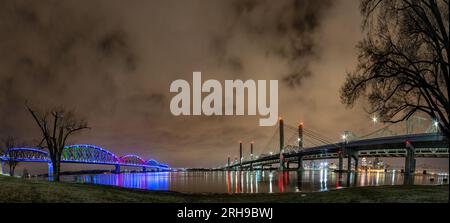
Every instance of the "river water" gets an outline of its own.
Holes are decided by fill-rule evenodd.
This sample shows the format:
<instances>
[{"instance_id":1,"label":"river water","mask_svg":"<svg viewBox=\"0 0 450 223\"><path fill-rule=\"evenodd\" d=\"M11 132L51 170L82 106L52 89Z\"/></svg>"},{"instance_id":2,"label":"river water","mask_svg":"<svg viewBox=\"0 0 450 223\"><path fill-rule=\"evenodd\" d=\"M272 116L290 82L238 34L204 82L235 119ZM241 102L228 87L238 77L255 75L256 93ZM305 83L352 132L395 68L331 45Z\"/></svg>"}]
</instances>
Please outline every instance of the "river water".
<instances>
[{"instance_id":1,"label":"river water","mask_svg":"<svg viewBox=\"0 0 450 223\"><path fill-rule=\"evenodd\" d=\"M204 171L182 172L157 172L135 173L80 175L61 176L62 181L116 186L120 187L164 191L173 191L195 193L271 193L325 191L348 187L363 186L400 185L410 182L419 185L430 185L447 184L448 174L435 174L417 175L412 178L407 178L401 173L397 172L362 172L355 174L338 173L326 170L311 170L302 172L292 171L287 172L269 171Z\"/></svg>"}]
</instances>

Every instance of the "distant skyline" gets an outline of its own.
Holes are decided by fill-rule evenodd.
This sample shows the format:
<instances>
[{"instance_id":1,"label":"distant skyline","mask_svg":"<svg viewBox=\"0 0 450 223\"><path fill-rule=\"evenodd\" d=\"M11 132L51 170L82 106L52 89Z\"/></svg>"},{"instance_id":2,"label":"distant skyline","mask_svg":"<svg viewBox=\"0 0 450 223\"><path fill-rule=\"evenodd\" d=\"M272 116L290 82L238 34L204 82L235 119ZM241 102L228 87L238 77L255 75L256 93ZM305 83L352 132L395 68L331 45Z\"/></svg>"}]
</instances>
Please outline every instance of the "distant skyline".
<instances>
[{"instance_id":1,"label":"distant skyline","mask_svg":"<svg viewBox=\"0 0 450 223\"><path fill-rule=\"evenodd\" d=\"M0 1L0 71L0 130L0 138L12 135L30 144L40 140L40 133L24 106L25 101L41 108L57 105L73 108L87 120L91 129L73 137L69 143L74 144L80 143L97 145L120 155L132 152L146 159L156 159L175 167L213 167L225 163L227 156L238 156L238 141L255 142L255 153L268 152L260 150L272 135L275 127L259 127L258 116L229 117L221 116L173 116L170 111L170 100L174 94L169 92L170 83L177 79L191 80L193 71L201 71L204 79L252 79L279 80L279 113L291 126L303 121L305 126L338 141L345 129L363 135L375 130L371 118L364 110L363 101L350 110L340 103L339 89L344 81L346 72L354 70L357 60L356 44L363 38L358 0L298 0L264 1L242 0L143 1L95 0L82 2L74 0L10 1ZM448 158L431 161L433 165L448 166Z\"/></svg>"}]
</instances>

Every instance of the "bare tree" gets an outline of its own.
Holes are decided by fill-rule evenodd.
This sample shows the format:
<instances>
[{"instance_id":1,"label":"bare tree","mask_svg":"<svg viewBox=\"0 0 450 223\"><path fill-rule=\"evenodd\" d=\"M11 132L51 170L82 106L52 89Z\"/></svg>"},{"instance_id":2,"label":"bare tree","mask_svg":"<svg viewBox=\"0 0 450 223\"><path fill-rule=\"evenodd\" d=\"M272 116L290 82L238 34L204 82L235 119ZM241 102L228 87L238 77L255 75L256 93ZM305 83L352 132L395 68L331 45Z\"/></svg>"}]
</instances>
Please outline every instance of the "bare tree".
<instances>
[{"instance_id":1,"label":"bare tree","mask_svg":"<svg viewBox=\"0 0 450 223\"><path fill-rule=\"evenodd\" d=\"M51 109L42 113L35 110L26 105L27 109L30 113L41 131L43 137L40 144L41 148L47 148L49 152L50 158L52 162L53 168L53 177L54 181L59 181L60 171L60 166L61 156L67 141L68 137L76 132L89 128L86 121L76 118L74 112L65 109L61 107Z\"/></svg>"},{"instance_id":2,"label":"bare tree","mask_svg":"<svg viewBox=\"0 0 450 223\"><path fill-rule=\"evenodd\" d=\"M6 162L9 167L9 172L10 176L14 176L15 174L15 169L16 167L19 163L16 158L18 158L16 156L17 154L13 152L9 152L10 149L17 147L22 145L23 144L19 144L16 138L12 136L5 137L7 138L2 139L2 143L4 148L4 153L8 158L8 160Z\"/></svg>"},{"instance_id":3,"label":"bare tree","mask_svg":"<svg viewBox=\"0 0 450 223\"><path fill-rule=\"evenodd\" d=\"M369 113L377 114L383 121L395 123L408 119L415 113L425 113L438 122L441 130L445 135L449 136L449 112L450 108L449 97L450 92L448 87L450 83L449 66L449 0L361 0L361 12L364 18L363 26L366 36L358 45L359 53L358 64L356 70L347 74L347 79L341 90L341 99L343 103L350 107L354 105L355 101L362 96L368 99L370 106Z\"/></svg>"}]
</instances>

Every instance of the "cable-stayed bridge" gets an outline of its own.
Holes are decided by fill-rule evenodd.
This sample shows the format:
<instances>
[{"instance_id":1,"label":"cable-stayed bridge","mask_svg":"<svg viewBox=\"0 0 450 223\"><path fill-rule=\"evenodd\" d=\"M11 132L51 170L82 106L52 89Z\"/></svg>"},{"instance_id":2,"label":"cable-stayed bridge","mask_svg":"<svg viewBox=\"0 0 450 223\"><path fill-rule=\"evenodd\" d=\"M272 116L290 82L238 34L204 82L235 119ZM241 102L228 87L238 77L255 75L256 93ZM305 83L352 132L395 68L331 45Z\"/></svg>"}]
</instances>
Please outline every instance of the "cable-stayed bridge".
<instances>
[{"instance_id":1,"label":"cable-stayed bridge","mask_svg":"<svg viewBox=\"0 0 450 223\"><path fill-rule=\"evenodd\" d=\"M253 143L250 144L250 153L247 155L243 155L243 145L241 141L239 144L239 158L236 157L233 162L229 156L226 164L216 169L240 170L278 166L279 170L289 169L294 162L299 170L303 170L303 160L338 159L338 171L352 171L352 167L358 171L359 158L364 157L397 157L405 159L404 170L406 174L411 174L415 172L415 168L416 158L449 158L448 150L449 146L448 136L441 135L437 122L420 117L412 117L404 122L394 124L390 124L364 135L359 136L353 132L345 131L341 136L341 140L334 140L321 134L317 131L311 129L305 128L303 122L296 126L292 126L284 123L283 119L280 119L272 136L265 145L259 151L259 155L256 155ZM347 161L347 169L345 170L343 162L345 158ZM373 122L376 123L375 117Z\"/></svg>"}]
</instances>

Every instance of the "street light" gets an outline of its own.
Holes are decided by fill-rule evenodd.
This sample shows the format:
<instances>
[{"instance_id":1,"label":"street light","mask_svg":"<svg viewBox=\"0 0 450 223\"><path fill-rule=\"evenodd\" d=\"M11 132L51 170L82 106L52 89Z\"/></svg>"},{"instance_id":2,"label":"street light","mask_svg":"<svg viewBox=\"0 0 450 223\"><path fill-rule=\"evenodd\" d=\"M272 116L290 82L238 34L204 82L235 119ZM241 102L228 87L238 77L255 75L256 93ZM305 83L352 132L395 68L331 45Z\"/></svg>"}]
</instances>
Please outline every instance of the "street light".
<instances>
[{"instance_id":1,"label":"street light","mask_svg":"<svg viewBox=\"0 0 450 223\"><path fill-rule=\"evenodd\" d=\"M372 119L372 121L374 124L378 122L378 118L375 116L373 116Z\"/></svg>"},{"instance_id":2,"label":"street light","mask_svg":"<svg viewBox=\"0 0 450 223\"><path fill-rule=\"evenodd\" d=\"M434 120L433 125L436 127L438 127L439 123L438 121Z\"/></svg>"}]
</instances>

